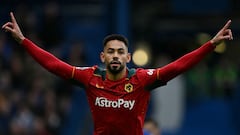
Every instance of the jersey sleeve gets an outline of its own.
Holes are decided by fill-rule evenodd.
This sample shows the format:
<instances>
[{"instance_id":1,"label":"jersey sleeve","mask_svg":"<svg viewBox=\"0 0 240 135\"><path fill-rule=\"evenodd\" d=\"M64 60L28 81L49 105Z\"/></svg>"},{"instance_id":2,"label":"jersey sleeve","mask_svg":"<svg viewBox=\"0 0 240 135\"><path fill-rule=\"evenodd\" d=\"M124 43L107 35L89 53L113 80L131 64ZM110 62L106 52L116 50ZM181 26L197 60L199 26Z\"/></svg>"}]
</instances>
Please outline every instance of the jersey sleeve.
<instances>
[{"instance_id":1,"label":"jersey sleeve","mask_svg":"<svg viewBox=\"0 0 240 135\"><path fill-rule=\"evenodd\" d=\"M34 59L36 61L43 67L52 73L64 79L69 80L72 82L86 86L90 78L91 77L96 66L90 67L75 67L68 64L62 61L50 53L42 49L28 39L24 39L22 43L22 45L27 51Z\"/></svg>"},{"instance_id":2,"label":"jersey sleeve","mask_svg":"<svg viewBox=\"0 0 240 135\"><path fill-rule=\"evenodd\" d=\"M211 42L207 42L199 48L187 54L186 54L178 59L161 68L158 69L158 76L159 80L166 82L174 78L180 74L188 70L200 62L206 55L214 50L215 46L212 45Z\"/></svg>"},{"instance_id":3,"label":"jersey sleeve","mask_svg":"<svg viewBox=\"0 0 240 135\"><path fill-rule=\"evenodd\" d=\"M189 53L188 53L176 60L163 67L155 69L140 69L138 75L141 80L141 83L146 87L149 89L151 89L164 85L170 80L174 78L180 74L183 73L191 68L200 62L206 55L214 50L215 46L214 46L209 42L207 42L199 48Z\"/></svg>"},{"instance_id":4,"label":"jersey sleeve","mask_svg":"<svg viewBox=\"0 0 240 135\"><path fill-rule=\"evenodd\" d=\"M142 86L147 90L151 90L158 87L165 85L166 85L166 82L163 81L159 79L160 75L159 77L159 69L143 69L139 68L141 69L137 69L137 76Z\"/></svg>"},{"instance_id":5,"label":"jersey sleeve","mask_svg":"<svg viewBox=\"0 0 240 135\"><path fill-rule=\"evenodd\" d=\"M29 39L25 38L22 43L21 45L25 48L27 52L31 55L36 62L37 62L43 67L50 72L65 79L70 79L72 76L73 68L74 67L62 61L50 53L42 49L35 44L31 41Z\"/></svg>"},{"instance_id":6,"label":"jersey sleeve","mask_svg":"<svg viewBox=\"0 0 240 135\"><path fill-rule=\"evenodd\" d=\"M88 87L89 82L91 78L92 77L95 70L96 70L97 66L93 66L91 67L74 67L73 70L71 80L71 82L82 87L86 87L84 88Z\"/></svg>"}]
</instances>

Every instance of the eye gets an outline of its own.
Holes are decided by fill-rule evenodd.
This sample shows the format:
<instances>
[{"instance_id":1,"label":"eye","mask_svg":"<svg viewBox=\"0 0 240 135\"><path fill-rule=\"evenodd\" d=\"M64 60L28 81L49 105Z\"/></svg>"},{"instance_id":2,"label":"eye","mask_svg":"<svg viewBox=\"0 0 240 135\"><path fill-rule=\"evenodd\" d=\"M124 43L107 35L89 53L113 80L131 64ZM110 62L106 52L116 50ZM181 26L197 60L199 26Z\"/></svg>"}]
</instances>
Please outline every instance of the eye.
<instances>
[{"instance_id":1,"label":"eye","mask_svg":"<svg viewBox=\"0 0 240 135\"><path fill-rule=\"evenodd\" d=\"M121 49L117 51L119 52L117 53L121 54L125 54L125 51L122 49Z\"/></svg>"},{"instance_id":2,"label":"eye","mask_svg":"<svg viewBox=\"0 0 240 135\"><path fill-rule=\"evenodd\" d=\"M107 53L114 53L114 50L113 49L109 49L108 48Z\"/></svg>"}]
</instances>

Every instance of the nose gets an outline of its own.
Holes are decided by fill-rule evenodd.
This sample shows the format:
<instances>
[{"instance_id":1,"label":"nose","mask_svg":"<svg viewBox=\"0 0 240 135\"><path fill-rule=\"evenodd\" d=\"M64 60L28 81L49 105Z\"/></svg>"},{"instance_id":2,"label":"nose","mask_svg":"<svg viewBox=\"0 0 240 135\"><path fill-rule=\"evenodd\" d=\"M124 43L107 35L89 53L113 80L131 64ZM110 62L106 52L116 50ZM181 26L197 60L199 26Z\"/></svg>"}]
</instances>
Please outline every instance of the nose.
<instances>
[{"instance_id":1,"label":"nose","mask_svg":"<svg viewBox=\"0 0 240 135\"><path fill-rule=\"evenodd\" d=\"M118 52L114 52L113 56L113 60L114 58L117 59L118 59Z\"/></svg>"},{"instance_id":2,"label":"nose","mask_svg":"<svg viewBox=\"0 0 240 135\"><path fill-rule=\"evenodd\" d=\"M113 60L116 61L118 61L119 58L117 56L113 56Z\"/></svg>"}]
</instances>

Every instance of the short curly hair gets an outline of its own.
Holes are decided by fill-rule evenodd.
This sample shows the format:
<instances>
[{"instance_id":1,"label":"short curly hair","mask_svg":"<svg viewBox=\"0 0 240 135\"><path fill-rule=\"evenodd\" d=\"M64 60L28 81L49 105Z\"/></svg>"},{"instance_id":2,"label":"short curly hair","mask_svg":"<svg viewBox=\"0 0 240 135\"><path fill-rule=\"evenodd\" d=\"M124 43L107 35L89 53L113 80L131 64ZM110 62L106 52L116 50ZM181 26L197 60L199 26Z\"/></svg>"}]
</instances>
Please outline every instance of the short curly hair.
<instances>
[{"instance_id":1,"label":"short curly hair","mask_svg":"<svg viewBox=\"0 0 240 135\"><path fill-rule=\"evenodd\" d=\"M108 42L112 40L118 40L124 42L124 43L126 46L127 48L129 44L129 43L127 38L124 36L120 34L113 34L106 36L103 41L103 47L105 47L107 43Z\"/></svg>"}]
</instances>

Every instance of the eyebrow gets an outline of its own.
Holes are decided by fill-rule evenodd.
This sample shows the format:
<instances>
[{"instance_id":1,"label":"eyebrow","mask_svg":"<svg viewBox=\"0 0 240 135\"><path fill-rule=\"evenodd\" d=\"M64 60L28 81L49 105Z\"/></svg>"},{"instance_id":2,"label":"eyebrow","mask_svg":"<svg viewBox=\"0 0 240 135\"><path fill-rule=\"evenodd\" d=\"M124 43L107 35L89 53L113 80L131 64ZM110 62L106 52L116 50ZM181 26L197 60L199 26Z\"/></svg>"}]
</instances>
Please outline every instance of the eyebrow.
<instances>
[{"instance_id":1,"label":"eyebrow","mask_svg":"<svg viewBox=\"0 0 240 135\"><path fill-rule=\"evenodd\" d=\"M116 50L121 51L119 50L124 50L124 48L116 48L118 49L110 48L106 49L109 50Z\"/></svg>"}]
</instances>

